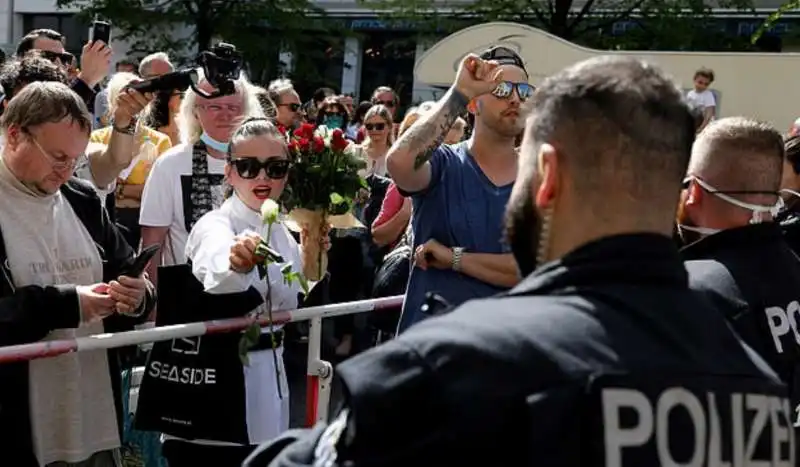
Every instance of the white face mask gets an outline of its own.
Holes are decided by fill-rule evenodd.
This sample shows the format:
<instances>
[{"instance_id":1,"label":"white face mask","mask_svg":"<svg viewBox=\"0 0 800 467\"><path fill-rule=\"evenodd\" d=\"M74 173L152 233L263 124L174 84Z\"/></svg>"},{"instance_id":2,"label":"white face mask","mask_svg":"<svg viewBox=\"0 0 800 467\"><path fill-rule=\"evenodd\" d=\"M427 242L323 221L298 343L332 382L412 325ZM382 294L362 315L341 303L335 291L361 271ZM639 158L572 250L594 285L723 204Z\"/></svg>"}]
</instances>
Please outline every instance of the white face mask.
<instances>
[{"instance_id":1,"label":"white face mask","mask_svg":"<svg viewBox=\"0 0 800 467\"><path fill-rule=\"evenodd\" d=\"M779 196L775 204L770 206L753 204L739 200L719 191L704 181L694 176L689 176L683 183L693 181L700 185L705 191L715 196L724 201L752 212L752 216L749 222L751 224L758 224L764 222L764 214L768 213L774 218L780 211L784 205L783 199ZM678 229L697 233L703 236L711 235L719 232L723 229L718 229L696 226L689 226L682 224L677 224Z\"/></svg>"},{"instance_id":2,"label":"white face mask","mask_svg":"<svg viewBox=\"0 0 800 467\"><path fill-rule=\"evenodd\" d=\"M799 193L796 191L789 189L782 189L778 191L780 192L778 193L786 193L796 197L799 199L800 199L800 193Z\"/></svg>"}]
</instances>

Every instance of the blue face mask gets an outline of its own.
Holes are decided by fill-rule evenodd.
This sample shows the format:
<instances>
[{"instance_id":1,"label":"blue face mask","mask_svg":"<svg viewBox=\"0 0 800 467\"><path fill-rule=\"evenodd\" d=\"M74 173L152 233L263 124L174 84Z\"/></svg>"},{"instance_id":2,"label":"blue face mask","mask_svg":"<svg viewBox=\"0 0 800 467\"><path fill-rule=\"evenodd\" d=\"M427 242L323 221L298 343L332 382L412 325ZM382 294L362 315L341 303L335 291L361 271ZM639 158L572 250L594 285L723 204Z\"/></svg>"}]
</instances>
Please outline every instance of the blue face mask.
<instances>
[{"instance_id":1,"label":"blue face mask","mask_svg":"<svg viewBox=\"0 0 800 467\"><path fill-rule=\"evenodd\" d=\"M210 148L223 153L227 153L229 145L229 143L220 142L210 137L207 133L203 132L200 139L204 144Z\"/></svg>"},{"instance_id":2,"label":"blue face mask","mask_svg":"<svg viewBox=\"0 0 800 467\"><path fill-rule=\"evenodd\" d=\"M330 129L341 128L344 122L343 116L337 115L326 115L323 120L323 125Z\"/></svg>"}]
</instances>

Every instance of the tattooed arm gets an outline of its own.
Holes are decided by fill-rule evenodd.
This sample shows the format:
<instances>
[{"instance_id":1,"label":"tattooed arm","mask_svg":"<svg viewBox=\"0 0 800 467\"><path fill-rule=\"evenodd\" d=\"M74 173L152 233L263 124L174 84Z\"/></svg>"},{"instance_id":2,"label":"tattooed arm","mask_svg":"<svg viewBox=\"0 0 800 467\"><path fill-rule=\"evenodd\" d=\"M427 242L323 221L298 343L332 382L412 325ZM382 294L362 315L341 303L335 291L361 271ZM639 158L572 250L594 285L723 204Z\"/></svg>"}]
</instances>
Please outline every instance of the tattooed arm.
<instances>
[{"instance_id":1,"label":"tattooed arm","mask_svg":"<svg viewBox=\"0 0 800 467\"><path fill-rule=\"evenodd\" d=\"M412 193L426 189L430 183L431 169L429 161L435 151L440 145L455 121L468 104L468 99L460 92L452 87L430 112L424 114L393 144L387 155L387 169L396 185L404 191Z\"/></svg>"}]
</instances>

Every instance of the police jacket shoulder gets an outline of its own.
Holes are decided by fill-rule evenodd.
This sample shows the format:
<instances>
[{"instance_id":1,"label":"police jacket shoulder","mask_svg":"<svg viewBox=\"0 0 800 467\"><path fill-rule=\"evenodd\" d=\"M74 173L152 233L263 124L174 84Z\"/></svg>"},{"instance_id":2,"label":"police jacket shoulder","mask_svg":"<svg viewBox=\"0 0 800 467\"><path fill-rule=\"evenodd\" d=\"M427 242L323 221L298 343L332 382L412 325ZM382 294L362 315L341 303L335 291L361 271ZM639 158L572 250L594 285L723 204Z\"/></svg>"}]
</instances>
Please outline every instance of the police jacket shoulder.
<instances>
[{"instance_id":1,"label":"police jacket shoulder","mask_svg":"<svg viewBox=\"0 0 800 467\"><path fill-rule=\"evenodd\" d=\"M790 247L796 254L800 254L800 212L798 212L797 207L798 202L796 200L792 205L792 206L785 209L776 217L776 222L778 222L780 226L785 239Z\"/></svg>"},{"instance_id":2,"label":"police jacket shoulder","mask_svg":"<svg viewBox=\"0 0 800 467\"><path fill-rule=\"evenodd\" d=\"M723 231L707 237L684 248L681 252L686 261L686 267L689 274L691 288L702 292L721 305L721 311L736 325L738 321L746 321L736 329L746 334L765 328L764 311L771 307L780 307L784 309L797 308L800 312L800 290L797 286L800 281L800 260L792 251L782 234L780 226L774 223L763 223ZM773 347L771 342L764 348L756 348L763 353ZM744 335L745 339L753 345L753 340Z\"/></svg>"},{"instance_id":3,"label":"police jacket shoulder","mask_svg":"<svg viewBox=\"0 0 800 467\"><path fill-rule=\"evenodd\" d=\"M744 341L766 360L792 388L796 373L797 360L800 355L800 333L796 325L800 311L800 260L792 251L784 237L779 224L770 222L726 230L706 237L684 248L681 252L685 259L691 288L700 292L713 301ZM800 392L793 397L800 403Z\"/></svg>"},{"instance_id":4,"label":"police jacket shoulder","mask_svg":"<svg viewBox=\"0 0 800 467\"><path fill-rule=\"evenodd\" d=\"M607 238L584 246L559 261L542 267L506 295L466 303L450 314L421 322L394 340L345 362L336 370L345 389L350 439L339 453L343 459L354 459L354 465L401 465L438 459L450 465L488 457L505 456L502 462L521 462L533 449L542 465L569 465L570 449L564 443L581 431L576 425L594 384L606 376L630 378L629 386L650 378L673 383L689 375L704 381L718 377L721 386L742 378L776 388L775 376L754 360L724 320L702 296L689 290L687 276L676 248L668 237L643 234Z\"/></svg>"}]
</instances>

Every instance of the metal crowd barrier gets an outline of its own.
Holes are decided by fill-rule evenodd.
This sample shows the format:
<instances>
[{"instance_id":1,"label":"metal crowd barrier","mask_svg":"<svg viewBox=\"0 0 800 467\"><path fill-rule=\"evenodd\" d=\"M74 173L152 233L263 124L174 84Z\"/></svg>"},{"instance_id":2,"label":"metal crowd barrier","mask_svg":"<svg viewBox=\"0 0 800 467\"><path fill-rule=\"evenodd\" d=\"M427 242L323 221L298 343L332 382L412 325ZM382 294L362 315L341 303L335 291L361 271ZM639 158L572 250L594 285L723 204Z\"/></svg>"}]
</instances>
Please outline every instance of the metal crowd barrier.
<instances>
[{"instance_id":1,"label":"metal crowd barrier","mask_svg":"<svg viewBox=\"0 0 800 467\"><path fill-rule=\"evenodd\" d=\"M188 323L115 333L108 333L69 339L46 341L27 344L0 347L0 364L46 358L74 352L115 348L176 339L244 330L254 321L250 316L230 319ZM336 316L393 309L399 308L403 301L403 295L390 297L311 307L292 310L273 311L273 324L280 324L301 321L310 321L308 341L306 411L306 425L311 426L318 421L326 420L328 415L333 367L330 363L321 359L322 319ZM269 325L270 321L266 315L257 319L261 326Z\"/></svg>"}]
</instances>

